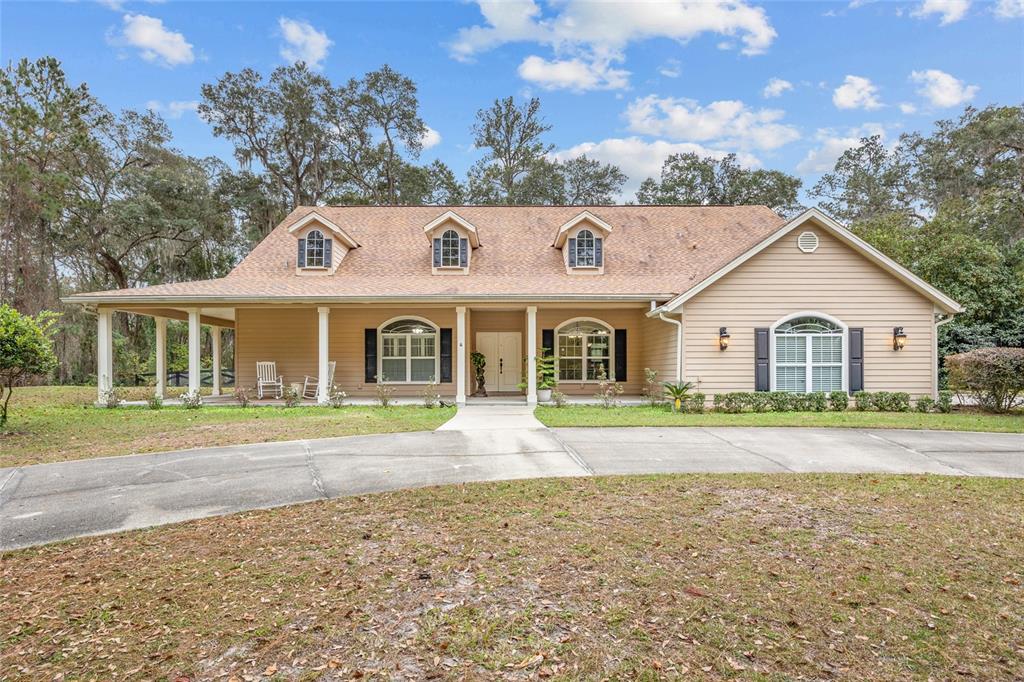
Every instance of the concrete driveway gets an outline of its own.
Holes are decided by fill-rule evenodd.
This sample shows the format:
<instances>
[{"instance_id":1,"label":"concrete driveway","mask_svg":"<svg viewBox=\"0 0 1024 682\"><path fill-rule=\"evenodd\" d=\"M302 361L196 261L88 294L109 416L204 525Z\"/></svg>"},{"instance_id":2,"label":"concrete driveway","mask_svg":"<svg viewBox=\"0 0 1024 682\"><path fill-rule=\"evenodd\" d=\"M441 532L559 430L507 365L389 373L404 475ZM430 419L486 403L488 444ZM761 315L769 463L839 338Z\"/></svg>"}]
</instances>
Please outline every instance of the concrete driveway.
<instances>
[{"instance_id":1,"label":"concrete driveway","mask_svg":"<svg viewBox=\"0 0 1024 682\"><path fill-rule=\"evenodd\" d=\"M877 430L744 428L662 428L544 429L525 407L464 409L443 430L237 446L46 464L0 471L0 549L11 549L79 536L132 529L221 514L327 498L412 487L488 480L636 473L715 472L881 472L1024 477L1024 435Z\"/></svg>"}]
</instances>

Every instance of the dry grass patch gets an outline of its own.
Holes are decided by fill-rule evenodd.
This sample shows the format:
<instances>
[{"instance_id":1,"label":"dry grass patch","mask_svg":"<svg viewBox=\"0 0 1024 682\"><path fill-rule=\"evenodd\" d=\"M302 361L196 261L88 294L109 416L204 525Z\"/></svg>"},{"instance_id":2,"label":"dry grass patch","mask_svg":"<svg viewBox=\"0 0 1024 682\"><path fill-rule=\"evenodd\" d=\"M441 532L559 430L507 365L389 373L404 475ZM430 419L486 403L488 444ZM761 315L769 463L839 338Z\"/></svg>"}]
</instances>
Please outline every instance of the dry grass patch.
<instances>
[{"instance_id":1,"label":"dry grass patch","mask_svg":"<svg viewBox=\"0 0 1024 682\"><path fill-rule=\"evenodd\" d=\"M745 475L635 477L494 483L397 492L248 513L10 553L2 560L4 625L0 640L0 667L14 677L51 678L61 671L96 678L394 678L656 678L684 676L751 679L828 678L858 679L929 678L1019 679L1024 676L1024 509L1020 481L930 477Z\"/></svg>"},{"instance_id":2,"label":"dry grass patch","mask_svg":"<svg viewBox=\"0 0 1024 682\"><path fill-rule=\"evenodd\" d=\"M96 389L87 387L40 387L16 389L12 402L12 412L7 432L0 432L0 467L20 466L77 459L262 442L435 429L454 415L455 408L428 409L414 406L399 406L387 408L352 406L336 409L317 407L262 407L208 406L194 411L174 406L152 411L144 407L98 408L92 406ZM150 389L125 389L127 399L143 400Z\"/></svg>"}]
</instances>

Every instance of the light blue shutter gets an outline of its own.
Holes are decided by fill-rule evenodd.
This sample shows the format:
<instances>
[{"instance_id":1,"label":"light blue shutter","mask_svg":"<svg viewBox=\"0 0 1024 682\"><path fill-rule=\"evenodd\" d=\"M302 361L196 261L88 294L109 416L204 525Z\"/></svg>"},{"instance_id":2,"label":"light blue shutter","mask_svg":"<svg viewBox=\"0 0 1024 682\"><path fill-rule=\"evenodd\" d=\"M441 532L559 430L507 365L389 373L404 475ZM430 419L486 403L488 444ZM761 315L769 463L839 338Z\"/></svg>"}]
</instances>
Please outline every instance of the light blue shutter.
<instances>
[{"instance_id":1,"label":"light blue shutter","mask_svg":"<svg viewBox=\"0 0 1024 682\"><path fill-rule=\"evenodd\" d=\"M576 267L576 238L570 238L568 241L569 254L568 259L569 267Z\"/></svg>"},{"instance_id":2,"label":"light blue shutter","mask_svg":"<svg viewBox=\"0 0 1024 682\"><path fill-rule=\"evenodd\" d=\"M304 269L306 260L305 257L305 253L306 239L298 239L298 246L297 267Z\"/></svg>"},{"instance_id":3,"label":"light blue shutter","mask_svg":"<svg viewBox=\"0 0 1024 682\"><path fill-rule=\"evenodd\" d=\"M459 243L459 257L460 267L464 268L468 267L468 240L465 238L460 238Z\"/></svg>"}]
</instances>

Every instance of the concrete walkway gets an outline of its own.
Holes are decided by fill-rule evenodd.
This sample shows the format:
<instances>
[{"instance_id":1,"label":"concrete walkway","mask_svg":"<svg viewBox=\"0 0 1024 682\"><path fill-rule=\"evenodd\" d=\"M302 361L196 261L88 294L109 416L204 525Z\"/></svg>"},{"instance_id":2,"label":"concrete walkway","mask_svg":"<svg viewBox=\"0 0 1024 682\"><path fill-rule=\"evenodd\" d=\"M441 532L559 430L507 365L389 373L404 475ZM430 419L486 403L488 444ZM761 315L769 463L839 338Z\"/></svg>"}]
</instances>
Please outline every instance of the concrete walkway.
<instances>
[{"instance_id":1,"label":"concrete walkway","mask_svg":"<svg viewBox=\"0 0 1024 682\"><path fill-rule=\"evenodd\" d=\"M457 416L437 431L270 443L56 463L0 470L0 549L12 549L78 536L126 530L239 511L349 495L460 482L603 474L699 472L885 472L1024 477L1024 435L884 430L748 428L670 428L545 429L524 405L462 407Z\"/></svg>"}]
</instances>

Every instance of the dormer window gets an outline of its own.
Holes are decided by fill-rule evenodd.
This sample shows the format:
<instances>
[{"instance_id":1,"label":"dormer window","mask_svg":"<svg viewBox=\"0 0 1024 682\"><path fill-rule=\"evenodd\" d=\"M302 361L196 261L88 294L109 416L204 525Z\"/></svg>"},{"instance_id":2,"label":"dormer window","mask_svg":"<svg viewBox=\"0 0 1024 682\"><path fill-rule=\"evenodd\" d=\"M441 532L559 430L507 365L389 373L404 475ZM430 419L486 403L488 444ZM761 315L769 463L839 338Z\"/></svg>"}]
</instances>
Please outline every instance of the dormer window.
<instances>
[{"instance_id":1,"label":"dormer window","mask_svg":"<svg viewBox=\"0 0 1024 682\"><path fill-rule=\"evenodd\" d=\"M612 232L612 226L589 211L583 211L560 227L553 246L561 249L568 274L599 275L604 273L604 241Z\"/></svg>"},{"instance_id":2,"label":"dormer window","mask_svg":"<svg viewBox=\"0 0 1024 682\"><path fill-rule=\"evenodd\" d=\"M591 230L583 229L578 232L575 238L569 238L570 262L570 267L600 267L602 259L602 239L596 238Z\"/></svg>"},{"instance_id":3,"label":"dormer window","mask_svg":"<svg viewBox=\"0 0 1024 682\"><path fill-rule=\"evenodd\" d=\"M459 267L466 267L466 261L468 254L468 240L460 237L458 233L453 229L449 229L443 233L440 239L440 262L435 266L444 268Z\"/></svg>"},{"instance_id":4,"label":"dormer window","mask_svg":"<svg viewBox=\"0 0 1024 682\"><path fill-rule=\"evenodd\" d=\"M359 244L340 226L314 211L290 226L288 232L297 239L296 275L325 276L332 275L350 250L358 248Z\"/></svg>"},{"instance_id":5,"label":"dormer window","mask_svg":"<svg viewBox=\"0 0 1024 682\"><path fill-rule=\"evenodd\" d=\"M310 268L324 268L325 264L330 262L331 240L325 238L321 231L315 229L308 232L304 240L300 240L300 245L304 243L305 259L303 267Z\"/></svg>"},{"instance_id":6,"label":"dormer window","mask_svg":"<svg viewBox=\"0 0 1024 682\"><path fill-rule=\"evenodd\" d=\"M433 220L424 227L424 233L430 241L432 273L436 275L469 275L473 250L481 246L476 227L460 216L449 210Z\"/></svg>"}]
</instances>

